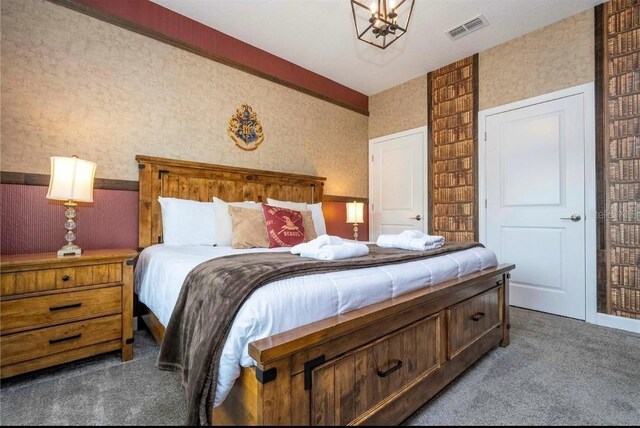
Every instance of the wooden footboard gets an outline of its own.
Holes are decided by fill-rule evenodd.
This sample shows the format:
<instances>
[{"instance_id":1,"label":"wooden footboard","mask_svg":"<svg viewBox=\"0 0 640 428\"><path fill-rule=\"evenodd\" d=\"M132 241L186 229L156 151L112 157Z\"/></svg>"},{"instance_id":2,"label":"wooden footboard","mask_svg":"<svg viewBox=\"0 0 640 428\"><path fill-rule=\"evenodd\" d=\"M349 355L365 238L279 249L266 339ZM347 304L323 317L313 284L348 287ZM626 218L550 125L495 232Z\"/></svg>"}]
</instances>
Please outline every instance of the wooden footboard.
<instances>
[{"instance_id":1,"label":"wooden footboard","mask_svg":"<svg viewBox=\"0 0 640 428\"><path fill-rule=\"evenodd\" d=\"M213 410L213 423L217 425L322 425L399 424L492 348L509 345L508 283L513 265L501 265L468 276L423 289L342 315L333 317L257 341L249 344L249 353L259 366L252 368L244 368L225 401ZM163 328L152 313L145 318L157 340L162 336Z\"/></svg>"}]
</instances>

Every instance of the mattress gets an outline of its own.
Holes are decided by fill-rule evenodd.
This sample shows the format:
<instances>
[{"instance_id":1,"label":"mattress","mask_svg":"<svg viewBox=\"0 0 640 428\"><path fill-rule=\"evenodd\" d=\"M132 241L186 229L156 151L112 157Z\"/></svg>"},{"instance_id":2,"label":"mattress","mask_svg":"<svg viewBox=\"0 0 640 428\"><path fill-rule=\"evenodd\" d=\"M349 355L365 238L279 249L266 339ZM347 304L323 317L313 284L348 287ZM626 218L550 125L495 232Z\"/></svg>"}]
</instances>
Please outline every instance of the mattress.
<instances>
[{"instance_id":1,"label":"mattress","mask_svg":"<svg viewBox=\"0 0 640 428\"><path fill-rule=\"evenodd\" d=\"M248 343L329 317L341 314L389 299L409 292L498 265L496 255L489 249L478 247L466 250L422 260L385 266L334 272L290 278L270 283L256 290L243 305L235 318L223 350L220 362L215 404L219 406L226 397L243 367L255 366L255 362L248 354ZM207 260L232 254L270 252L288 252L289 248L261 249L234 249L230 247L184 246L167 246L160 244L146 248L140 255L135 272L135 287L140 301L150 308L165 327L168 323L185 278L194 267Z\"/></svg>"}]
</instances>

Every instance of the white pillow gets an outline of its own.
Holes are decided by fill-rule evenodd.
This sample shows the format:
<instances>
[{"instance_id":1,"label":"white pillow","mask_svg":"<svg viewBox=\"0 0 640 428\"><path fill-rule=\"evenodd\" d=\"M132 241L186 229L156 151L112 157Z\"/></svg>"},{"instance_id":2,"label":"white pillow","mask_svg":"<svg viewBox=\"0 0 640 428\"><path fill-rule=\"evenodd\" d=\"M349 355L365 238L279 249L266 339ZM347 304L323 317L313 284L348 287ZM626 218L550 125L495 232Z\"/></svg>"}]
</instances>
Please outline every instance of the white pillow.
<instances>
[{"instance_id":1,"label":"white pillow","mask_svg":"<svg viewBox=\"0 0 640 428\"><path fill-rule=\"evenodd\" d=\"M213 201L213 206L215 214L216 228L216 237L215 239L218 246L231 246L233 238L233 229L231 216L228 211L228 206L231 205L238 207L257 209L261 209L262 204L254 202L238 202L228 203L214 196Z\"/></svg>"},{"instance_id":2,"label":"white pillow","mask_svg":"<svg viewBox=\"0 0 640 428\"><path fill-rule=\"evenodd\" d=\"M281 208L284 208L297 211L305 211L309 210L307 203L299 203L288 201L283 201L275 200L267 197L267 204L270 205Z\"/></svg>"},{"instance_id":3,"label":"white pillow","mask_svg":"<svg viewBox=\"0 0 640 428\"><path fill-rule=\"evenodd\" d=\"M317 236L326 234L326 225L322 209L322 203L311 204L291 202L289 201L281 201L268 198L267 201L269 205L272 205L277 207L290 209L299 211L306 210L310 210L312 214L312 218Z\"/></svg>"},{"instance_id":4,"label":"white pillow","mask_svg":"<svg viewBox=\"0 0 640 428\"><path fill-rule=\"evenodd\" d=\"M212 246L216 245L216 224L214 210L214 204L210 202L202 202L182 199L158 197L158 200L161 206L163 230L163 241L165 245L205 245Z\"/></svg>"},{"instance_id":5,"label":"white pillow","mask_svg":"<svg viewBox=\"0 0 640 428\"><path fill-rule=\"evenodd\" d=\"M309 204L307 205L311 212L317 236L326 234L326 225L323 213L322 207L322 203L318 203L314 204Z\"/></svg>"}]
</instances>

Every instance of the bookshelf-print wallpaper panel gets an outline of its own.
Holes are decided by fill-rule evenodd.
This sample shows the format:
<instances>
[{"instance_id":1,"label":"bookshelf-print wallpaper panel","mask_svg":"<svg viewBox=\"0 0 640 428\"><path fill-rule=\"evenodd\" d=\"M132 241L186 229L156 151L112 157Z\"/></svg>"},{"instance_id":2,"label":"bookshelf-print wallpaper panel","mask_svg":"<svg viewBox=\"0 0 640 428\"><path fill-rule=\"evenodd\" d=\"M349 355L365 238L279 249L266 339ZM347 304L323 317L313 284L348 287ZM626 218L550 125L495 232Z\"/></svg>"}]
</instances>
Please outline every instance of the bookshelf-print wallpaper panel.
<instances>
[{"instance_id":1,"label":"bookshelf-print wallpaper panel","mask_svg":"<svg viewBox=\"0 0 640 428\"><path fill-rule=\"evenodd\" d=\"M477 97L474 73L477 73L477 56L471 56L430 73L430 90L429 94L431 123L430 137L431 175L430 179L431 217L430 230L435 234L444 236L446 240L459 241L477 240L476 213L476 134L475 118L477 111Z\"/></svg>"},{"instance_id":2,"label":"bookshelf-print wallpaper panel","mask_svg":"<svg viewBox=\"0 0 640 428\"><path fill-rule=\"evenodd\" d=\"M605 98L607 125L605 141L608 145L606 168L608 185L606 191L607 217L607 261L608 287L607 312L615 315L640 319L640 0L614 0L605 5L606 38L605 55L606 60L605 79L607 94Z\"/></svg>"}]
</instances>

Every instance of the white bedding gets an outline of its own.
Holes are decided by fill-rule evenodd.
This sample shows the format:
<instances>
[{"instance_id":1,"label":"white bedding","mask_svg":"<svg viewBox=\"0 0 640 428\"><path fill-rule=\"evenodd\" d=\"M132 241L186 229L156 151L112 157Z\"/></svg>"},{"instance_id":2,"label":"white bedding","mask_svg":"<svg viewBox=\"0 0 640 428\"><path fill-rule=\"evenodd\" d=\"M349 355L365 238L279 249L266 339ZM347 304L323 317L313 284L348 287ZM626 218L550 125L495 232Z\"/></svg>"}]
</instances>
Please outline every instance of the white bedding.
<instances>
[{"instance_id":1,"label":"white bedding","mask_svg":"<svg viewBox=\"0 0 640 428\"><path fill-rule=\"evenodd\" d=\"M215 402L216 407L224 400L240 373L241 367L255 366L255 362L248 354L248 344L253 341L329 317L355 310L420 288L427 284L432 285L498 265L496 255L490 250L479 247L422 260L385 266L305 276L273 282L256 290L241 308L234 321L221 356ZM229 247L187 246L165 246L161 244L146 248L141 254L135 270L136 291L141 302L150 308L165 327L168 323L184 280L191 269L204 261L227 255L254 252L288 252L289 248L261 249L233 249Z\"/></svg>"}]
</instances>

